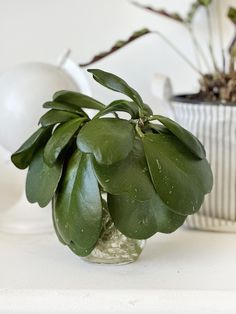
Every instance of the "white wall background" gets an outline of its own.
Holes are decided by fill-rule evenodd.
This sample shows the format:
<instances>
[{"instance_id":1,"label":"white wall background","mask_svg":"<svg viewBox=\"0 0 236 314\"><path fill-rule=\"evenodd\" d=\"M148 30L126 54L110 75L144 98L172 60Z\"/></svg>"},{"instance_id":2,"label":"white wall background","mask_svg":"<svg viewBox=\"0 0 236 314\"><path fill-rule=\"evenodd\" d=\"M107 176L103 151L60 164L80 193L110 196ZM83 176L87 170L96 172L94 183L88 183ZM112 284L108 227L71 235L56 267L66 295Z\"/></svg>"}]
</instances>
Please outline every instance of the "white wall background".
<instances>
[{"instance_id":1,"label":"white wall background","mask_svg":"<svg viewBox=\"0 0 236 314\"><path fill-rule=\"evenodd\" d=\"M132 5L127 0L0 0L0 38L1 42L0 57L0 74L17 63L32 61L54 62L64 48L71 48L73 59L78 62L85 62L98 52L108 49L118 39L125 39L134 31L144 26L161 31L175 44L179 46L190 58L194 58L193 50L187 32L178 24L144 11ZM153 73L158 72L172 77L175 93L193 91L197 89L197 75L159 38L153 35L148 36L130 45L114 55L92 66L109 70L121 75L132 85L142 93L144 100L154 106L155 100L150 93L150 81ZM140 3L153 5L155 7L161 7L184 14L193 0L140 0ZM206 38L206 26L204 12L202 11L197 14L195 23L198 31L198 36ZM111 98L110 94L93 85L93 92L101 99L107 101ZM227 6L231 4L236 5L236 0L218 0L221 4L221 17L225 16ZM224 35L226 46L233 31L229 22L224 22Z\"/></svg>"}]
</instances>

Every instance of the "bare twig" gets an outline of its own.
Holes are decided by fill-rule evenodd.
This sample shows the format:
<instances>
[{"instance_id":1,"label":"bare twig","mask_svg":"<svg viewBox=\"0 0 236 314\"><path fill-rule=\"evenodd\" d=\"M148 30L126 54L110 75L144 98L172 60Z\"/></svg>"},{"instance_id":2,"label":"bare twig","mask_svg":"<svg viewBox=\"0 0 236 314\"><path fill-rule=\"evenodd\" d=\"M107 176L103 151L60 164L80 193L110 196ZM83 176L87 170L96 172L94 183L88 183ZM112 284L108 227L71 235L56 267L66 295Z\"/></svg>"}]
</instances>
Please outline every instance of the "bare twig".
<instances>
[{"instance_id":1,"label":"bare twig","mask_svg":"<svg viewBox=\"0 0 236 314\"><path fill-rule=\"evenodd\" d=\"M173 20L177 22L184 23L184 19L177 13L172 13L165 11L167 10L160 9L156 9L150 6L143 5L137 2L133 1L131 1L132 4L138 7L146 10L151 12L155 14L161 15L168 18Z\"/></svg>"},{"instance_id":2,"label":"bare twig","mask_svg":"<svg viewBox=\"0 0 236 314\"><path fill-rule=\"evenodd\" d=\"M88 62L79 64L79 66L84 67L85 67L103 59L104 58L112 54L117 51L139 38L145 35L150 33L150 30L146 28L145 28L143 29L142 29L133 33L127 40L120 40L115 43L110 50L100 53L97 55L96 55L89 61Z\"/></svg>"},{"instance_id":3,"label":"bare twig","mask_svg":"<svg viewBox=\"0 0 236 314\"><path fill-rule=\"evenodd\" d=\"M96 62L101 60L109 55L110 55L137 39L145 35L152 33L157 35L163 39L183 60L196 72L200 75L204 75L196 67L188 58L188 57L183 54L175 45L173 45L171 41L166 38L163 34L157 31L152 31L148 29L143 29L137 32L136 32L130 36L127 40L123 41L118 41L110 50L101 53L92 58L89 62L78 64L82 67L84 67L92 64Z\"/></svg>"}]
</instances>

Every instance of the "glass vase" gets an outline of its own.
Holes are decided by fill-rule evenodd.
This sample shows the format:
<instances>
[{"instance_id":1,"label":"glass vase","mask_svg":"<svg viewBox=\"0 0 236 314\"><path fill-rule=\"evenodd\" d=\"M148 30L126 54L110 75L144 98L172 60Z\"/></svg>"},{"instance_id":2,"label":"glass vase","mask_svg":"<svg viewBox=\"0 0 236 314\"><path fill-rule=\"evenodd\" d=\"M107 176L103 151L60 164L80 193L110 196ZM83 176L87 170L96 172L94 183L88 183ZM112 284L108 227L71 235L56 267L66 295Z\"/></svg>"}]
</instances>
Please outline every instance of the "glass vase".
<instances>
[{"instance_id":1,"label":"glass vase","mask_svg":"<svg viewBox=\"0 0 236 314\"><path fill-rule=\"evenodd\" d=\"M83 260L94 263L117 264L126 264L131 263L137 260L143 249L146 241L144 240L131 239L122 234L115 226L112 220L104 200L103 212L102 225L102 229L100 237L95 247L91 253L87 256L82 258Z\"/></svg>"}]
</instances>

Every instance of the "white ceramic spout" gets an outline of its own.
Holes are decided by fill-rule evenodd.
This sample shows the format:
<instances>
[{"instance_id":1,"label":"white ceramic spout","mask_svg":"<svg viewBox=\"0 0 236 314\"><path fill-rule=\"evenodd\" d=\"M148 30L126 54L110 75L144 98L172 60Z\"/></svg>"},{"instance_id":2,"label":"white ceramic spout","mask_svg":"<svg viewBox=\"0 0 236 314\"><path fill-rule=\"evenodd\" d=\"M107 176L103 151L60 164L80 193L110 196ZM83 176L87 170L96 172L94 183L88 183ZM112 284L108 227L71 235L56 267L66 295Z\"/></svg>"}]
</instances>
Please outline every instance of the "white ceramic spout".
<instances>
[{"instance_id":1,"label":"white ceramic spout","mask_svg":"<svg viewBox=\"0 0 236 314\"><path fill-rule=\"evenodd\" d=\"M173 113L170 104L170 100L173 95L172 85L170 79L167 77L161 74L157 73L153 75L151 83L151 89L152 93L157 99L157 100L165 111L166 111L166 115L170 117L171 118L173 118Z\"/></svg>"},{"instance_id":2,"label":"white ceramic spout","mask_svg":"<svg viewBox=\"0 0 236 314\"><path fill-rule=\"evenodd\" d=\"M70 57L71 51L68 49L59 56L57 64L59 68L63 70L74 82L75 83L78 90L79 91L89 96L91 96L91 89L87 79L83 71Z\"/></svg>"}]
</instances>

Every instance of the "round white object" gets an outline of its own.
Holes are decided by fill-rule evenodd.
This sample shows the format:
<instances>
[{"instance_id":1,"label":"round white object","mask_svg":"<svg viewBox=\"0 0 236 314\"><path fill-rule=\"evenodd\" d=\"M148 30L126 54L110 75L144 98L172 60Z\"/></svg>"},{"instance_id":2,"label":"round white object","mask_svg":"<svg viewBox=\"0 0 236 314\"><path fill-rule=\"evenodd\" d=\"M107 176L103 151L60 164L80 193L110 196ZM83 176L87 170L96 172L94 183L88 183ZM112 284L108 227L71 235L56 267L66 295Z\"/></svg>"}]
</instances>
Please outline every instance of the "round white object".
<instances>
[{"instance_id":1,"label":"round white object","mask_svg":"<svg viewBox=\"0 0 236 314\"><path fill-rule=\"evenodd\" d=\"M52 95L57 91L64 90L78 91L89 95L91 94L90 87L82 70L69 57L69 51L61 56L58 66L38 62L24 64L17 66L0 76L0 89L1 99L0 108L1 112L0 135L0 171L1 175L0 182L0 230L4 232L17 233L38 233L52 231L52 222L50 205L42 209L36 204L30 204L27 202L23 192L26 171L22 172L14 167L10 160L10 154L20 147L38 127L39 117L47 111L42 107L43 103L52 99Z\"/></svg>"},{"instance_id":2,"label":"round white object","mask_svg":"<svg viewBox=\"0 0 236 314\"><path fill-rule=\"evenodd\" d=\"M1 111L0 136L0 144L11 152L15 151L29 136L37 128L39 117L47 111L42 108L43 103L50 100L55 92L63 89L74 90L78 90L78 89L74 81L60 68L49 64L41 63L30 63L17 66L0 77L0 87L1 101L0 105Z\"/></svg>"}]
</instances>

